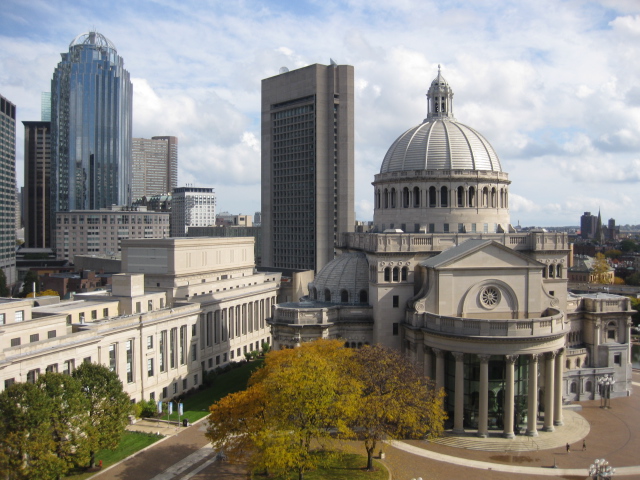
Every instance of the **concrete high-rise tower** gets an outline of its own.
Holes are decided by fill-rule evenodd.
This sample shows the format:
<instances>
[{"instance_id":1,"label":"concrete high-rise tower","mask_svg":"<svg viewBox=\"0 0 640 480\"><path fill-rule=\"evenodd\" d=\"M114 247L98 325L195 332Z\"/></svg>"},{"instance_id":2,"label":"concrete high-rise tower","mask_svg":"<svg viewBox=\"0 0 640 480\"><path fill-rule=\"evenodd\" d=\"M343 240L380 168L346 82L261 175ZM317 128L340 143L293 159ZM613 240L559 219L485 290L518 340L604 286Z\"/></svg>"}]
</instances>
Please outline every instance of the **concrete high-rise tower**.
<instances>
[{"instance_id":1,"label":"concrete high-rise tower","mask_svg":"<svg viewBox=\"0 0 640 480\"><path fill-rule=\"evenodd\" d=\"M15 214L16 206L16 171L15 167L16 135L16 106L0 94L0 203L1 207L0 212L0 267L4 270L8 286L12 284L17 280L16 275L15 244L16 222Z\"/></svg>"},{"instance_id":2,"label":"concrete high-rise tower","mask_svg":"<svg viewBox=\"0 0 640 480\"><path fill-rule=\"evenodd\" d=\"M141 199L144 195L148 198L155 195L165 195L171 192L177 185L178 143L178 138L173 136L155 136L150 139L140 138L133 138L132 149L132 200Z\"/></svg>"},{"instance_id":3,"label":"concrete high-rise tower","mask_svg":"<svg viewBox=\"0 0 640 480\"><path fill-rule=\"evenodd\" d=\"M61 54L62 58L54 72L51 87L51 170L52 216L55 211L88 210L131 204L130 184L131 168L132 108L132 84L127 70L113 43L100 33L93 31L78 36L70 43L69 52Z\"/></svg>"},{"instance_id":4,"label":"concrete high-rise tower","mask_svg":"<svg viewBox=\"0 0 640 480\"><path fill-rule=\"evenodd\" d=\"M316 64L292 71L283 68L281 74L262 80L262 153L261 204L263 237L262 266L268 266L319 271L325 264L334 258L334 245L340 233L353 231L355 222L354 205L354 68L348 65L337 65L332 61L330 66Z\"/></svg>"},{"instance_id":5,"label":"concrete high-rise tower","mask_svg":"<svg viewBox=\"0 0 640 480\"><path fill-rule=\"evenodd\" d=\"M25 132L24 161L24 196L23 201L24 209L25 242L27 247L34 248L48 248L52 246L50 225L51 217L50 189L51 185L50 176L51 155L50 148L50 121L23 121Z\"/></svg>"}]
</instances>

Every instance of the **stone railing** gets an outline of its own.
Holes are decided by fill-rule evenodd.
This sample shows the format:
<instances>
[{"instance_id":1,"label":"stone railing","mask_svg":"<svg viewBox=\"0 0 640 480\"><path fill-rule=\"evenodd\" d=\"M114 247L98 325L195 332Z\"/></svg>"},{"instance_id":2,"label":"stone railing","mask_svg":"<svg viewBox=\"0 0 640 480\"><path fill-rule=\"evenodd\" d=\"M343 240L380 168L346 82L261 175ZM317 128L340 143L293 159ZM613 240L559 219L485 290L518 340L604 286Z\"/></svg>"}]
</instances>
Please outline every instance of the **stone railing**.
<instances>
[{"instance_id":1,"label":"stone railing","mask_svg":"<svg viewBox=\"0 0 640 480\"><path fill-rule=\"evenodd\" d=\"M277 324L304 325L311 325L326 324L340 322L362 322L371 321L372 315L371 308L367 307L351 305L313 305L307 306L303 304L293 304L296 306L286 307L278 305L274 306L273 315L271 322Z\"/></svg>"},{"instance_id":2,"label":"stone railing","mask_svg":"<svg viewBox=\"0 0 640 480\"><path fill-rule=\"evenodd\" d=\"M498 320L477 319L445 316L428 313L414 314L410 321L412 327L434 332L462 336L503 337L538 337L553 336L568 332L568 325L565 325L564 316L559 310L550 308L543 317L526 319Z\"/></svg>"},{"instance_id":3,"label":"stone railing","mask_svg":"<svg viewBox=\"0 0 640 480\"><path fill-rule=\"evenodd\" d=\"M337 243L338 248L347 248L371 252L440 252L460 244L470 239L479 239L492 240L514 250L527 251L568 250L569 246L567 233L531 232L529 233L447 233L439 234L409 233L345 233L340 236Z\"/></svg>"}]
</instances>

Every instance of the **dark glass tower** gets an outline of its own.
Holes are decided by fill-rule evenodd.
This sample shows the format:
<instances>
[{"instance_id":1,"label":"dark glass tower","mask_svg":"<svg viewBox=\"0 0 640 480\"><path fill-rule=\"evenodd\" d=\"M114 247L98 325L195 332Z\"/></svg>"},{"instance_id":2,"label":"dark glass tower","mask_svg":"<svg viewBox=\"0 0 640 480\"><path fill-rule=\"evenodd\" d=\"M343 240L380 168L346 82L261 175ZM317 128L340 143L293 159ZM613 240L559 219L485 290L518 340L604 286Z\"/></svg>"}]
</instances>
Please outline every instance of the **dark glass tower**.
<instances>
[{"instance_id":1,"label":"dark glass tower","mask_svg":"<svg viewBox=\"0 0 640 480\"><path fill-rule=\"evenodd\" d=\"M89 32L78 36L70 43L69 52L61 54L62 58L53 75L51 97L51 147L52 216L57 211L83 210L104 208L113 205L128 205L132 201L130 195L132 120L132 86L128 71L124 69L123 60L117 53L115 46L99 32Z\"/></svg>"}]
</instances>

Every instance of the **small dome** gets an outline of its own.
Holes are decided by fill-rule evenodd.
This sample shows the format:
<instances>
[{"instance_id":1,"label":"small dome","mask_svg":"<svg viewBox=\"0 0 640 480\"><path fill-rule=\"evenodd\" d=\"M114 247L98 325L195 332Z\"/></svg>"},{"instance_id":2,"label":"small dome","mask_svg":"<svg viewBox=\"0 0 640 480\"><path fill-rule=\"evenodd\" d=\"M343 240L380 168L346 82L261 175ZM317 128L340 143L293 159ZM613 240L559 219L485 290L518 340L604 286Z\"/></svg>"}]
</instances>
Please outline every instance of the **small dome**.
<instances>
[{"instance_id":1,"label":"small dome","mask_svg":"<svg viewBox=\"0 0 640 480\"><path fill-rule=\"evenodd\" d=\"M326 265L318 274L310 285L310 298L316 300L337 303L368 303L369 273L369 267L366 255L361 252L351 252L340 255Z\"/></svg>"},{"instance_id":2,"label":"small dome","mask_svg":"<svg viewBox=\"0 0 640 480\"><path fill-rule=\"evenodd\" d=\"M95 31L84 33L79 35L71 42L69 46L70 48L77 45L94 45L100 48L112 49L114 53L118 53L117 52L115 45L108 39L100 33Z\"/></svg>"},{"instance_id":3,"label":"small dome","mask_svg":"<svg viewBox=\"0 0 640 480\"><path fill-rule=\"evenodd\" d=\"M384 158L381 168L380 173L387 173L397 171L432 170L475 170L501 172L502 168L498 157L494 149L482 135L470 127L455 121L444 119L429 119L423 123L406 131L392 144Z\"/></svg>"}]
</instances>

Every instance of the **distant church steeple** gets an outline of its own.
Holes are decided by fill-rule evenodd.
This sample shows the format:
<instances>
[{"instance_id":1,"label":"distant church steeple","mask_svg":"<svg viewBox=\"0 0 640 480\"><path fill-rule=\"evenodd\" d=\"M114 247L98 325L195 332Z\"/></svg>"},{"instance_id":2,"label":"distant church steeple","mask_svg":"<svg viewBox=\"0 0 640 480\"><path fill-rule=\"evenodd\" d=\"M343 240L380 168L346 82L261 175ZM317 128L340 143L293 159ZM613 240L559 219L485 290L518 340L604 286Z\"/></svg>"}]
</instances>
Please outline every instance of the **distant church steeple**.
<instances>
[{"instance_id":1,"label":"distant church steeple","mask_svg":"<svg viewBox=\"0 0 640 480\"><path fill-rule=\"evenodd\" d=\"M595 239L597 243L601 245L604 244L604 232L602 226L601 213L599 208L599 210L597 220L595 235Z\"/></svg>"},{"instance_id":2,"label":"distant church steeple","mask_svg":"<svg viewBox=\"0 0 640 480\"><path fill-rule=\"evenodd\" d=\"M428 110L427 121L434 119L442 119L447 118L455 121L453 114L453 92L447 81L444 78L441 73L441 68L438 64L438 75L432 82L427 94L428 102Z\"/></svg>"}]
</instances>

